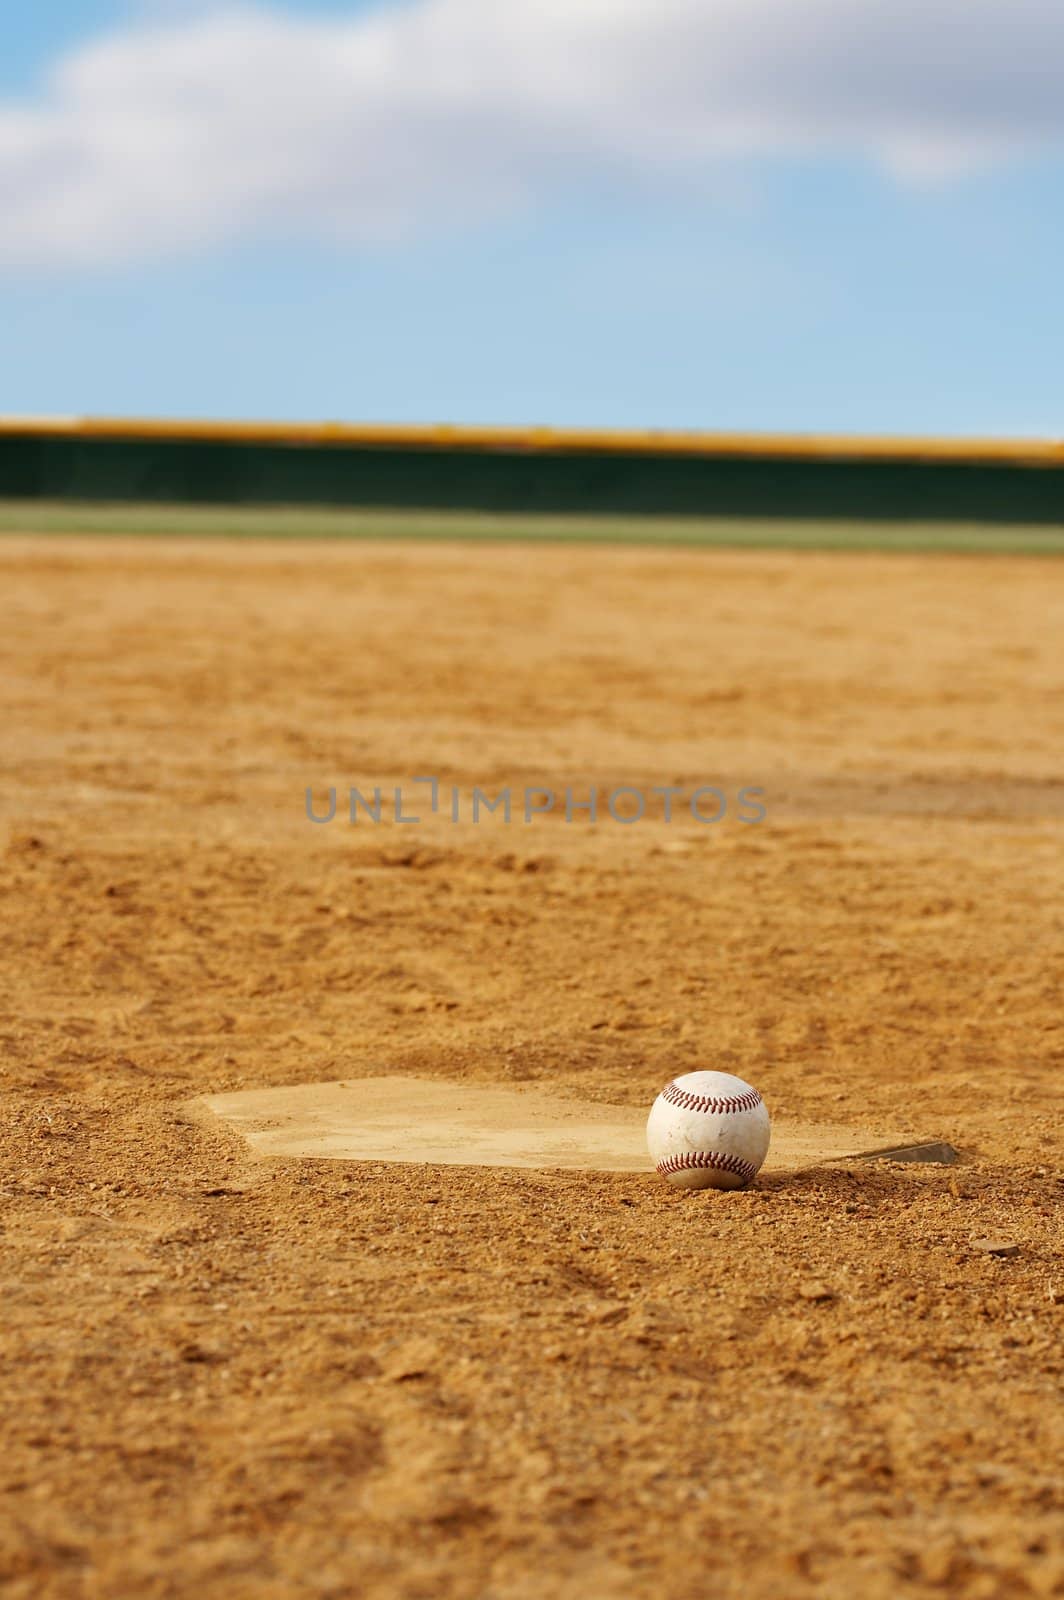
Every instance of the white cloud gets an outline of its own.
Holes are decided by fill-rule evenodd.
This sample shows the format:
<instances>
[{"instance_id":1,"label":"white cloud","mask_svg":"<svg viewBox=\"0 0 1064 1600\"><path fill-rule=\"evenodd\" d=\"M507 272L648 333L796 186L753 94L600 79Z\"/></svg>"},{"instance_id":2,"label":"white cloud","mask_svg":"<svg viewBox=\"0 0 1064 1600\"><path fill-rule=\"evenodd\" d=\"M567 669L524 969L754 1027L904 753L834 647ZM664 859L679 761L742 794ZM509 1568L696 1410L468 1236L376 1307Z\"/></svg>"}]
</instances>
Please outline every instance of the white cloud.
<instances>
[{"instance_id":1,"label":"white cloud","mask_svg":"<svg viewBox=\"0 0 1064 1600\"><path fill-rule=\"evenodd\" d=\"M537 204L596 180L643 182L704 171L735 157L836 155L874 161L904 181L938 179L990 163L1064 148L1064 4L1059 0L617 0L407 0L402 6L314 18L255 7L147 9L141 21L89 44L59 63L36 100L0 103L0 266L106 263L199 250L240 238L315 235L367 244Z\"/></svg>"}]
</instances>

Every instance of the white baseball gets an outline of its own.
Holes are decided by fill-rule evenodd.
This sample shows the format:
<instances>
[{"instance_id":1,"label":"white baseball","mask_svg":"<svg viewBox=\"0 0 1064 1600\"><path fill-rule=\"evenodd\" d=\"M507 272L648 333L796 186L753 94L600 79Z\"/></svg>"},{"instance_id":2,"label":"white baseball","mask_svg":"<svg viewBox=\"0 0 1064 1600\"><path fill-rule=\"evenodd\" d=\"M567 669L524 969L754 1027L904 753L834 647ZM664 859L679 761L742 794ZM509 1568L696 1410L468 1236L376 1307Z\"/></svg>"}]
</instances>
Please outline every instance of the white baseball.
<instances>
[{"instance_id":1,"label":"white baseball","mask_svg":"<svg viewBox=\"0 0 1064 1600\"><path fill-rule=\"evenodd\" d=\"M668 1085L654 1102L647 1124L647 1146L658 1173L676 1187L733 1189L748 1185L758 1173L767 1153L770 1139L770 1116L759 1092L740 1078L720 1072L700 1071L680 1076Z\"/></svg>"}]
</instances>

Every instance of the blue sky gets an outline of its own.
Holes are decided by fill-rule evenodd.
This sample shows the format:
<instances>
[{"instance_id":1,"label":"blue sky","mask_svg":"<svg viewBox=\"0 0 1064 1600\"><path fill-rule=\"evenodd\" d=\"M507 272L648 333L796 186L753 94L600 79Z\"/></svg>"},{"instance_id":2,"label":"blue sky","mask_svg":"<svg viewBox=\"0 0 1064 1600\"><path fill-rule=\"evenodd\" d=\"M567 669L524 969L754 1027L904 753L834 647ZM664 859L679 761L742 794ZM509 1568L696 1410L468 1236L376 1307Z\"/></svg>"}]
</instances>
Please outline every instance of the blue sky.
<instances>
[{"instance_id":1,"label":"blue sky","mask_svg":"<svg viewBox=\"0 0 1064 1600\"><path fill-rule=\"evenodd\" d=\"M0 26L0 413L316 418L1064 436L1064 320L1059 311L1064 235L1064 18L1041 0L966 0L981 13L978 37L958 33L956 0L926 0L918 61L891 0L654 0L627 0L408 0L400 7L344 3L222 6L199 0L69 0L24 8Z\"/></svg>"}]
</instances>

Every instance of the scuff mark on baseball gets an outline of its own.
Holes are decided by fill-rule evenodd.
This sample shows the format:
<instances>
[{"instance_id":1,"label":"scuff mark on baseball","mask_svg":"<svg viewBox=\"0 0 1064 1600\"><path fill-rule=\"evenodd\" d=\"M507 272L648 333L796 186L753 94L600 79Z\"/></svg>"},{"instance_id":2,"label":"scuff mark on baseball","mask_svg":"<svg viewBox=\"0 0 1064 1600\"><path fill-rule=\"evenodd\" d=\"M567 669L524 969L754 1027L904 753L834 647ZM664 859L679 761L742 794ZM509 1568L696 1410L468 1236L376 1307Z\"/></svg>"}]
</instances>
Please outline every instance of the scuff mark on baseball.
<instances>
[{"instance_id":1,"label":"scuff mark on baseball","mask_svg":"<svg viewBox=\"0 0 1064 1600\"><path fill-rule=\"evenodd\" d=\"M647 1146L658 1173L675 1187L735 1189L750 1184L763 1164L770 1142L770 1116L758 1089L730 1074L701 1070L681 1076L670 1083L655 1100L647 1124Z\"/></svg>"}]
</instances>

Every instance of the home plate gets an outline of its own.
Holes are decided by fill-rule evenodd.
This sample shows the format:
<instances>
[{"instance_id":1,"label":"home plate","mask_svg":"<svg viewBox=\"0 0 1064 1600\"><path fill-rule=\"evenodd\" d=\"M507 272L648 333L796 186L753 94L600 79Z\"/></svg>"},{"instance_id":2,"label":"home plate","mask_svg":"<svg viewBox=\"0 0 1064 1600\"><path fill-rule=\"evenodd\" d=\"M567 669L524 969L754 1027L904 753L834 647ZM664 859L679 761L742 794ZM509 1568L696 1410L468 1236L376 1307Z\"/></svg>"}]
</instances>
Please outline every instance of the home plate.
<instances>
[{"instance_id":1,"label":"home plate","mask_svg":"<svg viewBox=\"0 0 1064 1600\"><path fill-rule=\"evenodd\" d=\"M597 1104L523 1086L492 1086L404 1076L390 1076L210 1095L193 1103L224 1120L256 1150L266 1156L443 1165L634 1172L652 1170L645 1143L646 1109ZM949 1147L914 1146L896 1130L775 1122L765 1170L794 1171L831 1161L890 1152L894 1159L944 1159L915 1152Z\"/></svg>"}]
</instances>

